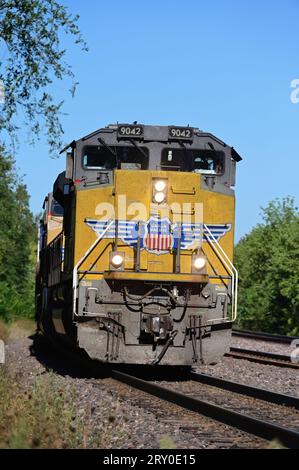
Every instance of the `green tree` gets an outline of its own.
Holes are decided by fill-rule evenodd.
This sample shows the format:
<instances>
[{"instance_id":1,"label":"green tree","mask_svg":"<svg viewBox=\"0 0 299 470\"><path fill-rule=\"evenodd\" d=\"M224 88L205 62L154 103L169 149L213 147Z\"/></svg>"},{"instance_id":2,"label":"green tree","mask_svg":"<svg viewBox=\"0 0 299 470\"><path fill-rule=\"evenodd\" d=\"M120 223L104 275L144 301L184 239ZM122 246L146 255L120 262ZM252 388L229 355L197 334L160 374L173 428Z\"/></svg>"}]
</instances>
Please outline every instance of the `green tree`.
<instances>
[{"instance_id":1,"label":"green tree","mask_svg":"<svg viewBox=\"0 0 299 470\"><path fill-rule=\"evenodd\" d=\"M6 320L9 320L16 316L33 316L33 293L34 277L33 256L36 233L33 217L29 209L29 200L26 188L16 175L13 160L7 155L2 147L0 147L0 316Z\"/></svg>"},{"instance_id":2,"label":"green tree","mask_svg":"<svg viewBox=\"0 0 299 470\"><path fill-rule=\"evenodd\" d=\"M235 263L239 271L239 323L242 327L282 334L299 335L299 214L292 198L288 197L281 200L275 200L269 203L268 207L263 209L263 223L257 225L250 233L240 240L236 247L235 254Z\"/></svg>"},{"instance_id":3,"label":"green tree","mask_svg":"<svg viewBox=\"0 0 299 470\"><path fill-rule=\"evenodd\" d=\"M0 65L0 82L4 84L5 98L4 102L0 108L0 133L7 132L14 141L18 132L17 120L22 112L26 124L32 132L31 134L33 141L40 133L43 127L46 131L50 150L54 152L61 147L63 130L61 125L60 118L63 102L57 102L53 97L51 89L55 80L61 80L70 79L70 92L74 93L76 84L71 67L65 60L65 51L61 46L61 35L65 34L73 36L75 42L85 49L86 47L77 25L78 16L72 16L60 2L53 0L0 0L0 46L2 47Z\"/></svg>"},{"instance_id":4,"label":"green tree","mask_svg":"<svg viewBox=\"0 0 299 470\"><path fill-rule=\"evenodd\" d=\"M17 177L14 162L7 150L15 147L19 126L25 124L29 129L33 143L43 131L47 136L50 151L53 155L62 145L63 130L60 120L64 102L54 99L52 91L57 81L69 80L70 93L74 93L77 84L70 65L65 60L66 51L61 47L63 35L69 35L85 51L86 47L77 25L78 17L69 13L67 8L55 0L0 0L0 135L0 317L9 320L19 315L26 316L33 316L34 304L34 252L36 245L36 231L32 215L29 209L29 199L27 189L21 180Z\"/></svg>"}]
</instances>

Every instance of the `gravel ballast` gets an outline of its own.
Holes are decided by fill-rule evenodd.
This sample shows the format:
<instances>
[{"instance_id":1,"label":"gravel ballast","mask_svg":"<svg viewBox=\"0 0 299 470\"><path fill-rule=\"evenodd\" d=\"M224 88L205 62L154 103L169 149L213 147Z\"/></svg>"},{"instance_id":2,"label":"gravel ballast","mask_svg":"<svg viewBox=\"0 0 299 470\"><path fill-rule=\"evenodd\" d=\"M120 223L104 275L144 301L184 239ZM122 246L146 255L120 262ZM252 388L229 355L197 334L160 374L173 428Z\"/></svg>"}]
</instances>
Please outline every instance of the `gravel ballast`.
<instances>
[{"instance_id":1,"label":"gravel ballast","mask_svg":"<svg viewBox=\"0 0 299 470\"><path fill-rule=\"evenodd\" d=\"M283 355L290 356L292 352L295 348L293 346L286 344L259 340L260 339L243 338L235 336L232 336L231 345L233 347L243 348L245 349L256 350L264 352L269 352Z\"/></svg>"},{"instance_id":2,"label":"gravel ballast","mask_svg":"<svg viewBox=\"0 0 299 470\"><path fill-rule=\"evenodd\" d=\"M66 394L70 390L76 390L76 409L78 414L85 417L86 437L81 447L124 448L188 448L192 449L219 448L264 448L269 446L268 442L195 413L187 411L180 407L168 403L120 383L110 378L86 377L75 374L56 355L46 351L39 352L34 348L32 339L24 338L10 342L6 347L6 366L12 375L16 377L26 388L33 385L37 377L51 374L60 389L62 388ZM100 443L91 439L93 435L101 436ZM221 366L219 364L211 369L215 372Z\"/></svg>"}]
</instances>

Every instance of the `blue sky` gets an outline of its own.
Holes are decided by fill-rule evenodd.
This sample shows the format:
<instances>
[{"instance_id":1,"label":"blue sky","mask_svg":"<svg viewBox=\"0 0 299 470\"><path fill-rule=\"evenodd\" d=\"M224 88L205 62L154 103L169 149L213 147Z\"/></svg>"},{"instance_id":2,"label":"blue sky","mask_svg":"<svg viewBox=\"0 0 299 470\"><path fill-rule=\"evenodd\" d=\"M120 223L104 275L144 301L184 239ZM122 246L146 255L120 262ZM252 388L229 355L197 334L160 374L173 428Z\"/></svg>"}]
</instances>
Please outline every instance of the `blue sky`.
<instances>
[{"instance_id":1,"label":"blue sky","mask_svg":"<svg viewBox=\"0 0 299 470\"><path fill-rule=\"evenodd\" d=\"M235 148L245 158L238 166L237 187L236 238L243 236L260 220L260 206L264 206L273 198L293 195L298 203L299 105L291 102L291 81L299 77L299 58L298 54L299 34L298 22L299 0L230 1L226 0L195 1L162 0L140 1L133 0L108 2L92 0L64 0L70 11L80 14L79 26L89 47L89 53L82 52L67 38L61 38L67 50L67 59L72 65L79 85L75 98L69 97L67 83L56 83L55 96L65 99L64 111L69 114L63 117L66 143L107 124L118 121L128 122L135 121L150 124L162 124L192 125L213 133ZM42 139L34 148L23 142L17 156L17 165L24 177L31 197L31 207L34 212L39 212L45 194L50 190L56 174L64 168L64 156L56 161L49 157L46 142Z\"/></svg>"}]
</instances>

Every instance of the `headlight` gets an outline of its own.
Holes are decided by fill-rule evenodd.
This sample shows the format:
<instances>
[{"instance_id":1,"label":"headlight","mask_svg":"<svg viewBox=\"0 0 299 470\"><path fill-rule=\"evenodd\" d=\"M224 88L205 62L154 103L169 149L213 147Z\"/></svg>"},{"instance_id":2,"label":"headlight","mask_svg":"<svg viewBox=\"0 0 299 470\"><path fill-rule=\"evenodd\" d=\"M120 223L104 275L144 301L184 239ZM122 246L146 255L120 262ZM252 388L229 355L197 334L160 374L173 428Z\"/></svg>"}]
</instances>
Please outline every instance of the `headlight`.
<instances>
[{"instance_id":1,"label":"headlight","mask_svg":"<svg viewBox=\"0 0 299 470\"><path fill-rule=\"evenodd\" d=\"M123 262L123 257L121 255L117 254L113 256L111 260L112 264L116 267L119 267Z\"/></svg>"},{"instance_id":2,"label":"headlight","mask_svg":"<svg viewBox=\"0 0 299 470\"><path fill-rule=\"evenodd\" d=\"M123 265L124 261L124 254L123 254L119 252L113 252L115 253L111 253L110 260L111 265L115 268L118 269Z\"/></svg>"},{"instance_id":3,"label":"headlight","mask_svg":"<svg viewBox=\"0 0 299 470\"><path fill-rule=\"evenodd\" d=\"M152 183L153 185L152 190L153 188L152 195L152 201L157 204L160 204L166 202L167 198L167 179L160 179L156 178L158 179L153 179Z\"/></svg>"},{"instance_id":4,"label":"headlight","mask_svg":"<svg viewBox=\"0 0 299 470\"><path fill-rule=\"evenodd\" d=\"M166 182L162 180L159 180L155 182L154 187L157 192L163 192L166 188Z\"/></svg>"},{"instance_id":5,"label":"headlight","mask_svg":"<svg viewBox=\"0 0 299 470\"><path fill-rule=\"evenodd\" d=\"M165 199L165 194L162 192L158 192L154 194L154 199L156 203L162 203Z\"/></svg>"},{"instance_id":6,"label":"headlight","mask_svg":"<svg viewBox=\"0 0 299 470\"><path fill-rule=\"evenodd\" d=\"M193 266L197 272L198 271L202 270L205 267L206 263L206 259L205 257L201 255L198 255L193 257Z\"/></svg>"}]
</instances>

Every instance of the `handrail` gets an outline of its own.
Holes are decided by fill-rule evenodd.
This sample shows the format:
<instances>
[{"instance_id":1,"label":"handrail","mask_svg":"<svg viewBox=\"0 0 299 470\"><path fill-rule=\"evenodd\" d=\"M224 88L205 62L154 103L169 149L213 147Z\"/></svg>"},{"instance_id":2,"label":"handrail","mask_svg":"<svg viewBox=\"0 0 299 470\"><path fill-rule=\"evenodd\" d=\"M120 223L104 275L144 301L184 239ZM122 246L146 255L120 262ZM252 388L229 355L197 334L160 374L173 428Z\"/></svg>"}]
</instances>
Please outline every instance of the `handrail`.
<instances>
[{"instance_id":1,"label":"handrail","mask_svg":"<svg viewBox=\"0 0 299 470\"><path fill-rule=\"evenodd\" d=\"M41 233L40 229L40 225L38 225L37 242L37 249L36 262L39 263L40 259L40 250L41 252L40 241Z\"/></svg>"},{"instance_id":2,"label":"handrail","mask_svg":"<svg viewBox=\"0 0 299 470\"><path fill-rule=\"evenodd\" d=\"M76 264L73 270L73 317L78 316L76 312L77 288L78 282L78 269L81 265L102 239L106 233L110 228L114 222L114 220L111 220L103 231L95 241Z\"/></svg>"},{"instance_id":3,"label":"handrail","mask_svg":"<svg viewBox=\"0 0 299 470\"><path fill-rule=\"evenodd\" d=\"M208 226L204 224L205 229L217 247L219 251L217 252L214 245L211 245L214 250L219 257L222 262L225 266L231 273L232 279L232 321L235 321L237 317L237 307L238 285L238 272L237 270L223 249L213 235L210 230Z\"/></svg>"}]
</instances>

